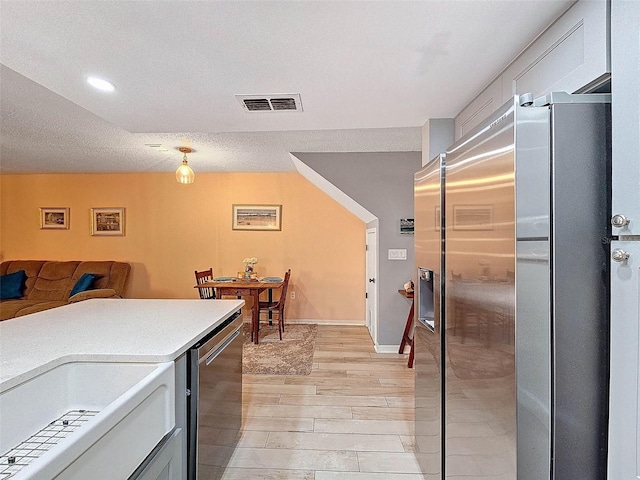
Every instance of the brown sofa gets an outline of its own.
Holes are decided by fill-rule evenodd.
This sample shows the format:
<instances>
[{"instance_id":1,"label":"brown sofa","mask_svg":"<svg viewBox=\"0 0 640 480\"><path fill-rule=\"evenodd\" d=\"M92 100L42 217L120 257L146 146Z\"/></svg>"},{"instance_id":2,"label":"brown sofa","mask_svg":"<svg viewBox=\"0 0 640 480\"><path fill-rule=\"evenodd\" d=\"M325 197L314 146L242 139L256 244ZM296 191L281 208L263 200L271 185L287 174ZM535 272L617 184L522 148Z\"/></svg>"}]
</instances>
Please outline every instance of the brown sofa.
<instances>
[{"instance_id":1,"label":"brown sofa","mask_svg":"<svg viewBox=\"0 0 640 480\"><path fill-rule=\"evenodd\" d=\"M131 268L128 263L109 261L49 261L15 260L2 262L0 266L0 275L5 275L24 270L26 274L26 279L22 298L5 300L0 301L0 320L4 320L57 307L71 303L92 298L122 298L127 278ZM70 298L70 294L77 281L85 272L96 276L89 290L78 293Z\"/></svg>"}]
</instances>

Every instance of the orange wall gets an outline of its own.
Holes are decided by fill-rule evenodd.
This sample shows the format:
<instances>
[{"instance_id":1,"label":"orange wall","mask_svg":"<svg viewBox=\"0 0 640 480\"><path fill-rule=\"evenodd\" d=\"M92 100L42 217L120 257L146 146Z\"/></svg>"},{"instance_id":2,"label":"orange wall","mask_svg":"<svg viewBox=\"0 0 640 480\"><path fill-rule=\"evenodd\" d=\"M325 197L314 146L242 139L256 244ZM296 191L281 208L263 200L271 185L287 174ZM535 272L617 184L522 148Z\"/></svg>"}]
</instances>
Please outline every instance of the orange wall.
<instances>
[{"instance_id":1,"label":"orange wall","mask_svg":"<svg viewBox=\"0 0 640 480\"><path fill-rule=\"evenodd\" d=\"M282 276L287 268L293 270L289 290L295 292L296 300L288 299L287 316L292 320L364 321L365 224L297 173L197 173L195 184L179 185L172 173L120 174L45 174L0 176L0 260L24 259L87 260L91 259L127 261L133 265L125 296L132 298L197 298L193 271L213 267L216 276L231 276L243 269L242 259L250 255L259 259L256 270L259 275ZM234 231L231 227L232 204L282 204L282 232ZM95 237L90 234L90 207L126 207L126 235L122 237ZM39 230L39 207L70 207L70 230Z\"/></svg>"}]
</instances>

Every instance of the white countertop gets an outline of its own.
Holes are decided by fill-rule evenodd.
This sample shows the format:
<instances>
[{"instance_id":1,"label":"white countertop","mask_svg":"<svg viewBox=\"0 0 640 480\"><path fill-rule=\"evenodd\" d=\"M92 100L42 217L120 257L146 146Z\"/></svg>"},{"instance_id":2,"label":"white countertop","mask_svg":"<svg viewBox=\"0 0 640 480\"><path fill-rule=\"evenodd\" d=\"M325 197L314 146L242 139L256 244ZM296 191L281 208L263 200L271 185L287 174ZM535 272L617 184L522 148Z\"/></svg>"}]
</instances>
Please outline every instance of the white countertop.
<instances>
[{"instance_id":1,"label":"white countertop","mask_svg":"<svg viewBox=\"0 0 640 480\"><path fill-rule=\"evenodd\" d=\"M93 299L13 319L0 322L0 393L58 365L72 361L129 362L148 362L153 363L173 361L224 320L244 305L244 300L193 300Z\"/></svg>"}]
</instances>

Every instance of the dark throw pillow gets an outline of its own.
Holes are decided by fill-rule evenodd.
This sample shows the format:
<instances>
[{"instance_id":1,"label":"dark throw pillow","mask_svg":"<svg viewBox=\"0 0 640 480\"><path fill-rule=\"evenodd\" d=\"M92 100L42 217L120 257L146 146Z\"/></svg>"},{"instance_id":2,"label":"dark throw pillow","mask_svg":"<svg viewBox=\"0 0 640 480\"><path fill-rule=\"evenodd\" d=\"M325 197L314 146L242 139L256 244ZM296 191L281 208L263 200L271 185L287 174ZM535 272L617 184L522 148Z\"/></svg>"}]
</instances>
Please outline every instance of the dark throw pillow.
<instances>
[{"instance_id":1,"label":"dark throw pillow","mask_svg":"<svg viewBox=\"0 0 640 480\"><path fill-rule=\"evenodd\" d=\"M18 299L22 297L22 292L26 275L25 270L19 270L19 271L6 275L0 276L0 299L4 300L9 299Z\"/></svg>"},{"instance_id":2,"label":"dark throw pillow","mask_svg":"<svg viewBox=\"0 0 640 480\"><path fill-rule=\"evenodd\" d=\"M84 273L77 281L70 293L70 297L71 297L78 293L83 292L90 289L96 276L92 274L88 273Z\"/></svg>"}]
</instances>

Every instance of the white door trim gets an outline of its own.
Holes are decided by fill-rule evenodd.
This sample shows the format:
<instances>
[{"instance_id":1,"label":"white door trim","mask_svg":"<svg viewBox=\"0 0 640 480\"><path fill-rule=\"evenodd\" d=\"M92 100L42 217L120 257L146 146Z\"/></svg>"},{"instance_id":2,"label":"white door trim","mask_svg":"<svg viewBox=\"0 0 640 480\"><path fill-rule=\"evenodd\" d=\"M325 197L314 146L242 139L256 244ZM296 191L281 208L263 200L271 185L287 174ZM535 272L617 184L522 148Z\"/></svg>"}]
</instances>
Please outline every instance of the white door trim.
<instances>
[{"instance_id":1,"label":"white door trim","mask_svg":"<svg viewBox=\"0 0 640 480\"><path fill-rule=\"evenodd\" d=\"M378 234L377 227L366 228L366 267L365 288L366 292L365 321L375 347L378 348L378 283L377 279L378 273ZM375 280L372 282L368 281L371 279Z\"/></svg>"}]
</instances>

